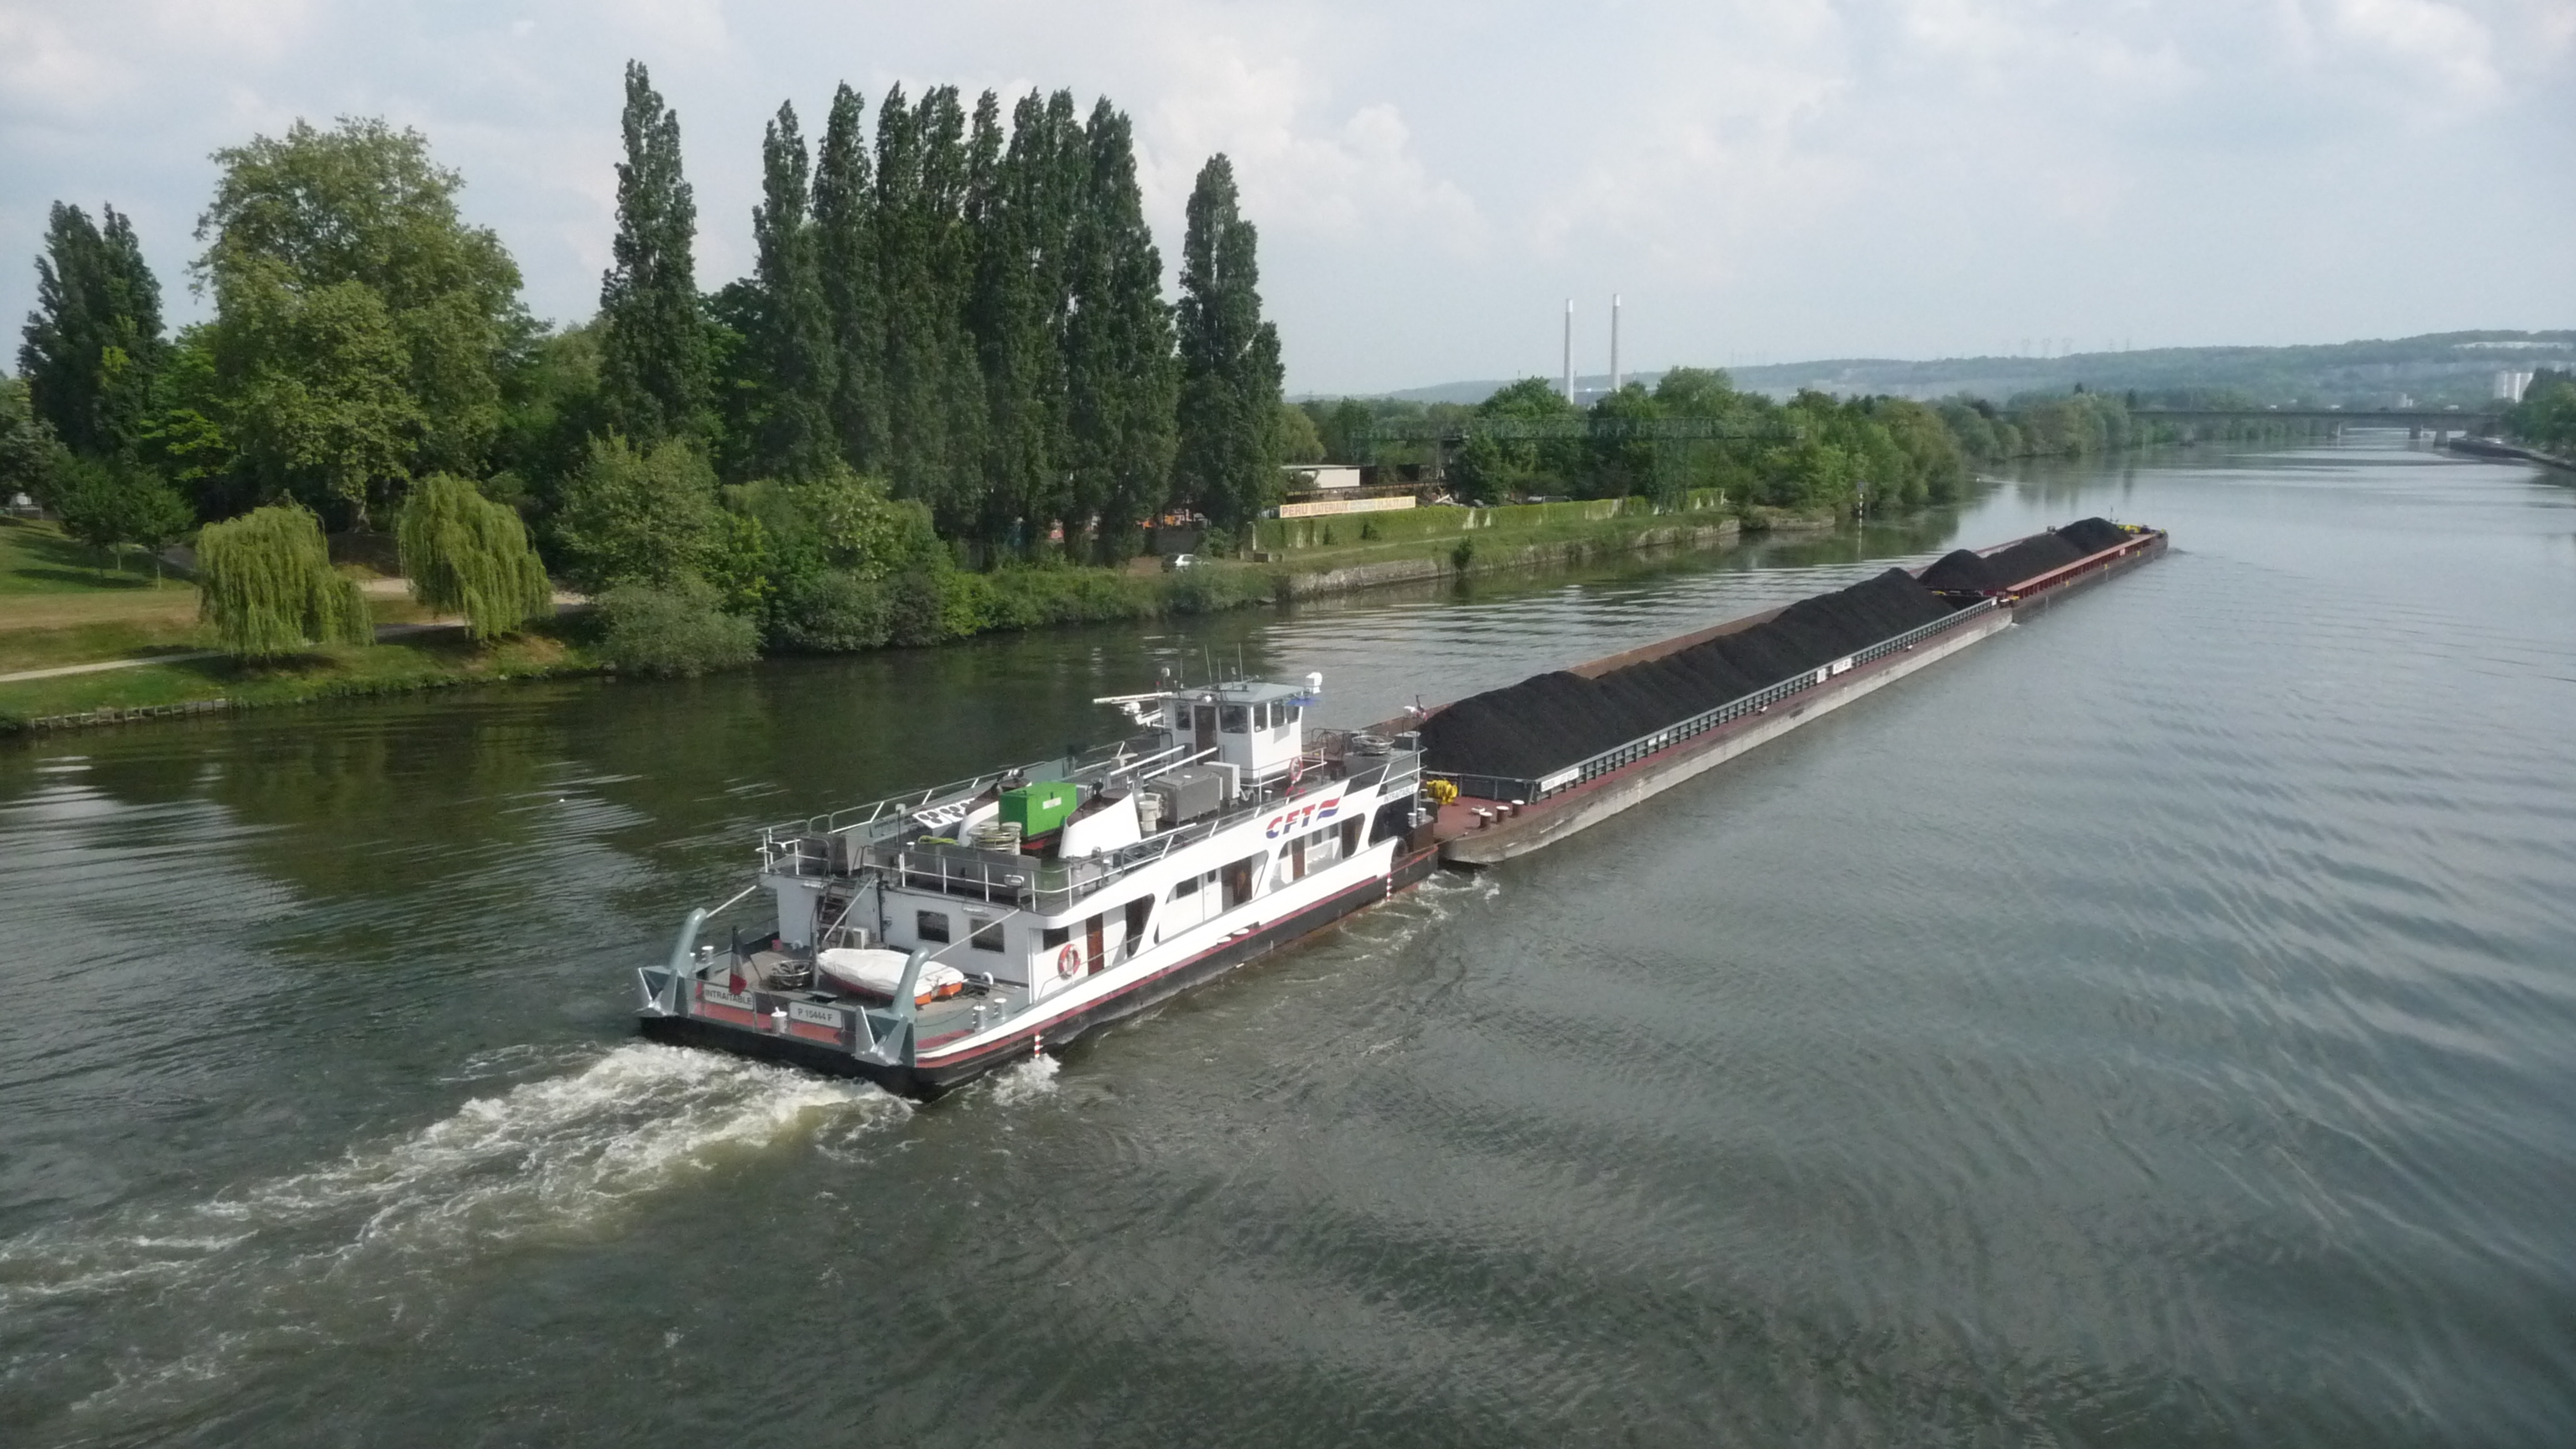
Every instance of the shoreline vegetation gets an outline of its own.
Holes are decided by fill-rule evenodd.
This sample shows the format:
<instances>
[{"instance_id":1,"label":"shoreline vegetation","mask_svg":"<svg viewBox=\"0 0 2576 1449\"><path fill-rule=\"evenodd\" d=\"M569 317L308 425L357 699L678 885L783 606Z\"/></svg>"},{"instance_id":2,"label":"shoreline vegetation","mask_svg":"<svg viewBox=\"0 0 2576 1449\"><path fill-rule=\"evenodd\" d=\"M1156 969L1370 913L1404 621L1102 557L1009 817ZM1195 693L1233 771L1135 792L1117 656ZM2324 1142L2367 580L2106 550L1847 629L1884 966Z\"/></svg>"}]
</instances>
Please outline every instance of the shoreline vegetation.
<instances>
[{"instance_id":1,"label":"shoreline vegetation","mask_svg":"<svg viewBox=\"0 0 2576 1449\"><path fill-rule=\"evenodd\" d=\"M205 657L0 684L0 716L20 721L225 699L248 704L589 672L688 675L762 658L926 645L1005 630L1210 611L1385 582L1526 567L1649 547L1706 547L1783 522L1883 517L1958 500L1976 469L2014 458L2091 456L2171 439L2131 414L2144 399L2085 392L1990 401L1745 393L1719 371L1679 368L1581 407L1532 378L1468 407L1370 398L1287 403L1279 333L1258 293L1258 237L1221 153L1196 174L1171 298L1143 205L1130 120L1107 99L891 88L876 105L839 86L812 145L793 103L781 104L761 141L751 275L702 291L693 258L700 225L674 110L638 63L626 68L611 265L591 319L554 327L531 317L503 239L463 216L463 176L436 163L426 136L361 117L223 148L188 273L214 315L166 336L157 277L123 213L52 207L14 376L0 377L0 500L24 491L60 528L15 522L0 537L0 673L212 649ZM1371 463L1439 506L1311 520L1272 517L1293 465ZM411 598L389 599L349 563L351 545ZM2289 436L2294 426L2251 419L2229 435ZM462 627L389 636L384 626L435 619ZM592 607L557 618L566 588Z\"/></svg>"},{"instance_id":2,"label":"shoreline vegetation","mask_svg":"<svg viewBox=\"0 0 2576 1449\"><path fill-rule=\"evenodd\" d=\"M0 630L0 675L88 662L101 654L133 666L0 684L0 733L19 734L226 710L365 697L475 684L659 672L621 669L602 647L606 629L593 610L567 611L500 640L476 644L459 621L430 621L408 598L369 591L380 636L372 646L326 645L255 662L212 652L210 631L195 619L195 589L174 578L158 589L159 612L131 619L56 628ZM914 646L1055 626L1204 614L1397 584L1580 565L1626 554L1722 548L1743 536L1744 522L1711 509L1695 515L1630 514L1534 505L1475 511L1474 529L1285 554L1276 562L1207 562L1186 569L1141 571L1040 565L948 574L937 611L940 633ZM1822 530L1832 520L1773 513L1755 517L1755 531ZM43 525L0 523L0 551L20 540L68 543ZM103 592L112 605L127 606L130 589ZM154 654L189 656L154 663ZM387 629L418 630L386 638Z\"/></svg>"}]
</instances>

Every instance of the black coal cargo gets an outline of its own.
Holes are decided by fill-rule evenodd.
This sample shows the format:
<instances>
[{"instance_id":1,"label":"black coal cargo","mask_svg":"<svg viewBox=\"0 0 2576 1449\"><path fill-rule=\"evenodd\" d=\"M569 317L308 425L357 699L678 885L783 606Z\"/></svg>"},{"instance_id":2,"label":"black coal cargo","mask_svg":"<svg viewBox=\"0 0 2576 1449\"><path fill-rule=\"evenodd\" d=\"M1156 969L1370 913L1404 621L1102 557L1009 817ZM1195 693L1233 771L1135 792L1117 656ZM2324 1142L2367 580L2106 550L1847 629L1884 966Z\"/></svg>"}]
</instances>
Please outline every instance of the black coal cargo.
<instances>
[{"instance_id":1,"label":"black coal cargo","mask_svg":"<svg viewBox=\"0 0 2576 1449\"><path fill-rule=\"evenodd\" d=\"M1926 587L1947 593L1984 593L2005 590L2131 540L2132 535L2107 519L2092 517L2022 540L1986 556L1960 549L1946 555L1925 569L1920 580Z\"/></svg>"},{"instance_id":2,"label":"black coal cargo","mask_svg":"<svg viewBox=\"0 0 2576 1449\"><path fill-rule=\"evenodd\" d=\"M1590 679L1559 670L1461 700L1427 719L1422 731L1431 770L1533 780L1856 653L1861 649L1947 616L1951 606L1902 569L1890 569L1872 579L1794 603L1771 620Z\"/></svg>"},{"instance_id":3,"label":"black coal cargo","mask_svg":"<svg viewBox=\"0 0 2576 1449\"><path fill-rule=\"evenodd\" d=\"M2059 536L2077 549L2080 555L2089 556L2130 541L2132 536L2115 524L2099 516L2080 520L2056 530Z\"/></svg>"}]
</instances>

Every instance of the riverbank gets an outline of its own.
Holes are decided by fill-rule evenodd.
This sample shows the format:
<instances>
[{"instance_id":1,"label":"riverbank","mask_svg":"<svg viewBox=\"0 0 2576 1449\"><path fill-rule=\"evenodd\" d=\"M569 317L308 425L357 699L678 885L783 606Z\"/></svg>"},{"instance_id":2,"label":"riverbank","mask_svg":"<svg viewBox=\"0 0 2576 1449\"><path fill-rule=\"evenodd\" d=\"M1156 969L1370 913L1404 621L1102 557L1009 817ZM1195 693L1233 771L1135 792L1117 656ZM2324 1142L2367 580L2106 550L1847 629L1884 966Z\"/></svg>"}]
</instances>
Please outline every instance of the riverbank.
<instances>
[{"instance_id":1,"label":"riverbank","mask_svg":"<svg viewBox=\"0 0 2576 1449\"><path fill-rule=\"evenodd\" d=\"M2487 438L2463 437L2447 440L2442 446L2447 450L2490 461L2527 463L2576 473L2576 461L2518 445Z\"/></svg>"},{"instance_id":2,"label":"riverbank","mask_svg":"<svg viewBox=\"0 0 2576 1449\"><path fill-rule=\"evenodd\" d=\"M1612 499L1605 504L1455 510L1456 518L1422 519L1409 537L1262 550L1260 562L1206 561L1185 569L1143 574L1084 568L1032 567L942 576L939 642L1066 625L1204 614L1400 585L1575 566L1627 554L1724 549L1751 533L1827 531L1833 520L1754 509L1745 519L1711 509L1662 515ZM100 644L120 667L0 682L0 733L32 734L174 716L495 683L607 674L588 621L560 616L517 638L483 648L452 629L384 637L368 648L333 647L255 665L204 652L191 589L176 585L154 628L0 631L0 673L82 666L82 643ZM403 613L416 628L417 608L380 580L371 601L381 617Z\"/></svg>"}]
</instances>

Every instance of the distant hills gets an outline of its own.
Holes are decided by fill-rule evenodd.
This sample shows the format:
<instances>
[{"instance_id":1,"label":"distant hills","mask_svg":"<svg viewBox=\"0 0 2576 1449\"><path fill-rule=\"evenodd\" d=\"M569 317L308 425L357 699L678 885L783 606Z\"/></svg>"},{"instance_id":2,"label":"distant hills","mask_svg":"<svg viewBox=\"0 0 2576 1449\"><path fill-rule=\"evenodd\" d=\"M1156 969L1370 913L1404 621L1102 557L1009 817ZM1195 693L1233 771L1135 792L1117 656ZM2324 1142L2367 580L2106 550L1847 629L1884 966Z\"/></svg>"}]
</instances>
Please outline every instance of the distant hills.
<instances>
[{"instance_id":1,"label":"distant hills","mask_svg":"<svg viewBox=\"0 0 2576 1449\"><path fill-rule=\"evenodd\" d=\"M1838 394L1885 394L1927 400L1963 393L2000 401L2025 393L2066 393L2079 384L2092 391L2141 393L2142 400L2169 403L2366 406L2476 404L2491 398L2497 372L2576 367L2576 330L2555 331L2462 331L2397 339L2280 347L2198 347L2086 353L2047 358L1990 356L1931 360L1831 359L1728 369L1737 387L1784 399L1803 387ZM1474 404L1509 380L1452 382L1386 394L1399 400ZM1587 400L1608 388L1605 373L1577 378L1578 395ZM1652 387L1661 372L1636 372L1629 378Z\"/></svg>"}]
</instances>

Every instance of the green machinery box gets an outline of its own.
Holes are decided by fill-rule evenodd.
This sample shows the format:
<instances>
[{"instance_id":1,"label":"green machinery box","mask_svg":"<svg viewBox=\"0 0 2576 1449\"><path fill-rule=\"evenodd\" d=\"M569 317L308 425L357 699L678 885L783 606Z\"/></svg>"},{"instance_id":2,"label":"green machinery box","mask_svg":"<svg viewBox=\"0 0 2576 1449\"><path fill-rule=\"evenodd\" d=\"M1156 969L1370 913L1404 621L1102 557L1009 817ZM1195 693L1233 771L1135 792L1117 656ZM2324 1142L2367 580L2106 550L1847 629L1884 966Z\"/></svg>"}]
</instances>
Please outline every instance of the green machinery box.
<instances>
[{"instance_id":1,"label":"green machinery box","mask_svg":"<svg viewBox=\"0 0 2576 1449\"><path fill-rule=\"evenodd\" d=\"M1078 788L1071 783L1051 782L1035 784L1001 792L999 818L1001 822L1019 824L1023 840L1058 830L1079 805Z\"/></svg>"}]
</instances>

